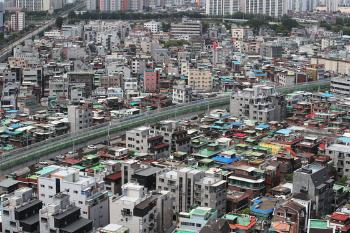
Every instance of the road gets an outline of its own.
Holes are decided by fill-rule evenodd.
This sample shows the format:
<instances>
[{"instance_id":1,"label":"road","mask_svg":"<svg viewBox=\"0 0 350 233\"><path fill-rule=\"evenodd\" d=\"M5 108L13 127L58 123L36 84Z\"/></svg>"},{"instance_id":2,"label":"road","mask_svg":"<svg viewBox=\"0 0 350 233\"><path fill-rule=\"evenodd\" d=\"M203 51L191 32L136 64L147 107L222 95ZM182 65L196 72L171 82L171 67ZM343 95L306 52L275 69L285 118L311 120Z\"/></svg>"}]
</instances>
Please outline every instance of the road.
<instances>
[{"instance_id":1,"label":"road","mask_svg":"<svg viewBox=\"0 0 350 233\"><path fill-rule=\"evenodd\" d=\"M152 123L171 118L178 117L188 114L202 111L211 108L217 108L227 106L230 101L230 93L224 93L217 97L185 104L142 113L135 116L106 123L94 126L78 133L79 134L71 134L63 135L30 145L27 147L17 149L1 155L0 160L0 172L3 174L7 172L12 168L23 164L34 163L38 160L53 154L60 153L71 149L74 141L75 147L80 147L83 145L87 145L93 142L99 142L105 139L108 134L116 134L123 131L143 125ZM310 91L329 86L329 80L323 80L299 85L292 87L284 87L278 88L280 92L286 93L296 90L301 90Z\"/></svg>"},{"instance_id":2,"label":"road","mask_svg":"<svg viewBox=\"0 0 350 233\"><path fill-rule=\"evenodd\" d=\"M50 19L52 20L47 21L44 25L37 29L29 33L23 37L14 42L6 47L0 50L0 62L2 62L6 60L12 53L13 48L17 47L16 46L21 44L26 40L36 36L43 32L55 24L55 19ZM84 8L84 3L80 3L78 4L72 8L58 15L57 17L59 16L65 18L68 16L68 12L72 10L77 10L82 8L83 6Z\"/></svg>"}]
</instances>

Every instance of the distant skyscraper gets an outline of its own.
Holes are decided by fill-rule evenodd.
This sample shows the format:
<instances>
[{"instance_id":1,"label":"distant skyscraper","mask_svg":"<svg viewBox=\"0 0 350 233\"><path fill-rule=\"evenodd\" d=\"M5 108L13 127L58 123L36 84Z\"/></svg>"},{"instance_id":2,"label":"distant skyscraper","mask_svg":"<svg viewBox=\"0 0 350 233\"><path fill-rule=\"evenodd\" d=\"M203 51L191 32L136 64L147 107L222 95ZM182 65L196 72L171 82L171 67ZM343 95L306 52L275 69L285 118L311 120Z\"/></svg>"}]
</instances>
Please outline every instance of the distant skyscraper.
<instances>
[{"instance_id":1,"label":"distant skyscraper","mask_svg":"<svg viewBox=\"0 0 350 233\"><path fill-rule=\"evenodd\" d=\"M223 15L223 0L206 0L206 14L209 15Z\"/></svg>"},{"instance_id":2,"label":"distant skyscraper","mask_svg":"<svg viewBox=\"0 0 350 233\"><path fill-rule=\"evenodd\" d=\"M289 0L240 0L240 3L241 11L245 13L254 14L261 14L268 15L274 17L279 17L287 13L288 1ZM304 0L299 0L302 1L306 1Z\"/></svg>"},{"instance_id":3,"label":"distant skyscraper","mask_svg":"<svg viewBox=\"0 0 350 233\"><path fill-rule=\"evenodd\" d=\"M4 3L0 0L0 32L3 32L4 22Z\"/></svg>"},{"instance_id":4,"label":"distant skyscraper","mask_svg":"<svg viewBox=\"0 0 350 233\"><path fill-rule=\"evenodd\" d=\"M11 15L11 30L14 31L22 31L25 27L25 14L26 13L18 11Z\"/></svg>"},{"instance_id":5,"label":"distant skyscraper","mask_svg":"<svg viewBox=\"0 0 350 233\"><path fill-rule=\"evenodd\" d=\"M86 6L88 11L96 11L97 9L97 0L86 0Z\"/></svg>"},{"instance_id":6,"label":"distant skyscraper","mask_svg":"<svg viewBox=\"0 0 350 233\"><path fill-rule=\"evenodd\" d=\"M338 9L339 0L326 0L326 5L328 13L329 12L336 12Z\"/></svg>"},{"instance_id":7,"label":"distant skyscraper","mask_svg":"<svg viewBox=\"0 0 350 233\"><path fill-rule=\"evenodd\" d=\"M295 12L308 12L314 11L319 4L321 2L318 0L287 0L287 10Z\"/></svg>"}]
</instances>

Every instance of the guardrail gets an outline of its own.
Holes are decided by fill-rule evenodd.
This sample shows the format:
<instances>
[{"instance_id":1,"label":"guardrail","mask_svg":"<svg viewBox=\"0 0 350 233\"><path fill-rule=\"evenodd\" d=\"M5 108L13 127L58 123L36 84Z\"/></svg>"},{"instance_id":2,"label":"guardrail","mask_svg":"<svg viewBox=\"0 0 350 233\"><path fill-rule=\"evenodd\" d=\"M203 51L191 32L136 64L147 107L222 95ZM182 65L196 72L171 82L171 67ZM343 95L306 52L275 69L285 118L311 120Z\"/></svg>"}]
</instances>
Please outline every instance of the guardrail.
<instances>
[{"instance_id":1,"label":"guardrail","mask_svg":"<svg viewBox=\"0 0 350 233\"><path fill-rule=\"evenodd\" d=\"M158 110L141 113L135 116L132 116L93 126L75 134L69 134L63 135L30 145L26 147L13 150L0 156L0 170L4 171L23 163L36 160L44 156L73 146L73 142L76 145L98 138L104 137L111 133L119 132L142 125L156 122L176 116L183 115L192 112L196 112L210 108L228 105L230 101L230 93L224 96L201 100L176 106L172 106ZM323 80L321 81L311 82L292 87L281 87L277 89L281 92L288 92L296 90L308 90L320 88L326 88L329 84L329 80Z\"/></svg>"}]
</instances>

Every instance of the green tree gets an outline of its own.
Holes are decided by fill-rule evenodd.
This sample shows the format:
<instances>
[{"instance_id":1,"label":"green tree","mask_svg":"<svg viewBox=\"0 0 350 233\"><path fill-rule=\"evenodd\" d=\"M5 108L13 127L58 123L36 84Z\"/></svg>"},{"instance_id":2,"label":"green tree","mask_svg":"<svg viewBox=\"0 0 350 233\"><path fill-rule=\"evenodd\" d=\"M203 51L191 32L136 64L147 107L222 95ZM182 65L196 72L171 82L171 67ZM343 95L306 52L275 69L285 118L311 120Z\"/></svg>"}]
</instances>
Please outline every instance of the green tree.
<instances>
[{"instance_id":1,"label":"green tree","mask_svg":"<svg viewBox=\"0 0 350 233\"><path fill-rule=\"evenodd\" d=\"M59 29L61 29L63 24L63 18L61 17L57 17L55 23L56 27Z\"/></svg>"},{"instance_id":2,"label":"green tree","mask_svg":"<svg viewBox=\"0 0 350 233\"><path fill-rule=\"evenodd\" d=\"M241 209L240 214L244 214L249 215L250 213L250 209L248 208L246 208L242 210Z\"/></svg>"},{"instance_id":3,"label":"green tree","mask_svg":"<svg viewBox=\"0 0 350 233\"><path fill-rule=\"evenodd\" d=\"M171 27L171 23L163 22L162 23L162 30L165 32L170 32Z\"/></svg>"},{"instance_id":4,"label":"green tree","mask_svg":"<svg viewBox=\"0 0 350 233\"><path fill-rule=\"evenodd\" d=\"M348 177L346 176L344 176L342 177L334 183L336 183L336 184L344 186L347 185Z\"/></svg>"},{"instance_id":5,"label":"green tree","mask_svg":"<svg viewBox=\"0 0 350 233\"><path fill-rule=\"evenodd\" d=\"M300 27L299 26L299 25L297 21L288 16L284 15L281 19L281 23L283 26L284 27L290 32L292 28Z\"/></svg>"},{"instance_id":6,"label":"green tree","mask_svg":"<svg viewBox=\"0 0 350 233\"><path fill-rule=\"evenodd\" d=\"M75 19L76 17L75 11L71 10L73 11L69 11L68 16L69 19Z\"/></svg>"}]
</instances>

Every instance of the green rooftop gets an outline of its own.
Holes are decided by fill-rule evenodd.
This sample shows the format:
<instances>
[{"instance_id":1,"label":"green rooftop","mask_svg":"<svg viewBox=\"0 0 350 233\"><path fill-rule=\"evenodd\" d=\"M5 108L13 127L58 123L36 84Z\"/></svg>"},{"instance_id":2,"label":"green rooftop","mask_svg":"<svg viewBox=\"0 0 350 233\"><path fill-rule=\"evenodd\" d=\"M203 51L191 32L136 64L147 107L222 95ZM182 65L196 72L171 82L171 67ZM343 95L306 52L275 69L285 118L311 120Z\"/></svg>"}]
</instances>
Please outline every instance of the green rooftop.
<instances>
[{"instance_id":1,"label":"green rooftop","mask_svg":"<svg viewBox=\"0 0 350 233\"><path fill-rule=\"evenodd\" d=\"M74 165L70 167L78 169L80 170L84 170L86 168L83 166L78 165Z\"/></svg>"},{"instance_id":2,"label":"green rooftop","mask_svg":"<svg viewBox=\"0 0 350 233\"><path fill-rule=\"evenodd\" d=\"M207 164L211 163L214 161L211 159L203 159L199 161L200 163Z\"/></svg>"},{"instance_id":3,"label":"green rooftop","mask_svg":"<svg viewBox=\"0 0 350 233\"><path fill-rule=\"evenodd\" d=\"M47 174L52 172L57 169L57 166L49 166L42 168L42 169L35 172L35 174L39 176Z\"/></svg>"},{"instance_id":4,"label":"green rooftop","mask_svg":"<svg viewBox=\"0 0 350 233\"><path fill-rule=\"evenodd\" d=\"M316 219L310 219L309 224L309 228L318 229L326 229L330 228L328 226L328 222L324 220Z\"/></svg>"},{"instance_id":5,"label":"green rooftop","mask_svg":"<svg viewBox=\"0 0 350 233\"><path fill-rule=\"evenodd\" d=\"M250 216L248 215L242 215L230 214L226 214L223 218L231 221L235 221L236 219L236 223L242 226L247 226L249 225L251 221L250 220Z\"/></svg>"},{"instance_id":6,"label":"green rooftop","mask_svg":"<svg viewBox=\"0 0 350 233\"><path fill-rule=\"evenodd\" d=\"M216 212L214 211L216 210L211 208L205 207L198 207L196 208L191 210L190 213L191 215L195 215L204 216L210 213Z\"/></svg>"},{"instance_id":7,"label":"green rooftop","mask_svg":"<svg viewBox=\"0 0 350 233\"><path fill-rule=\"evenodd\" d=\"M198 233L195 231L185 229L177 228L179 229L174 229L176 230L172 233Z\"/></svg>"}]
</instances>

